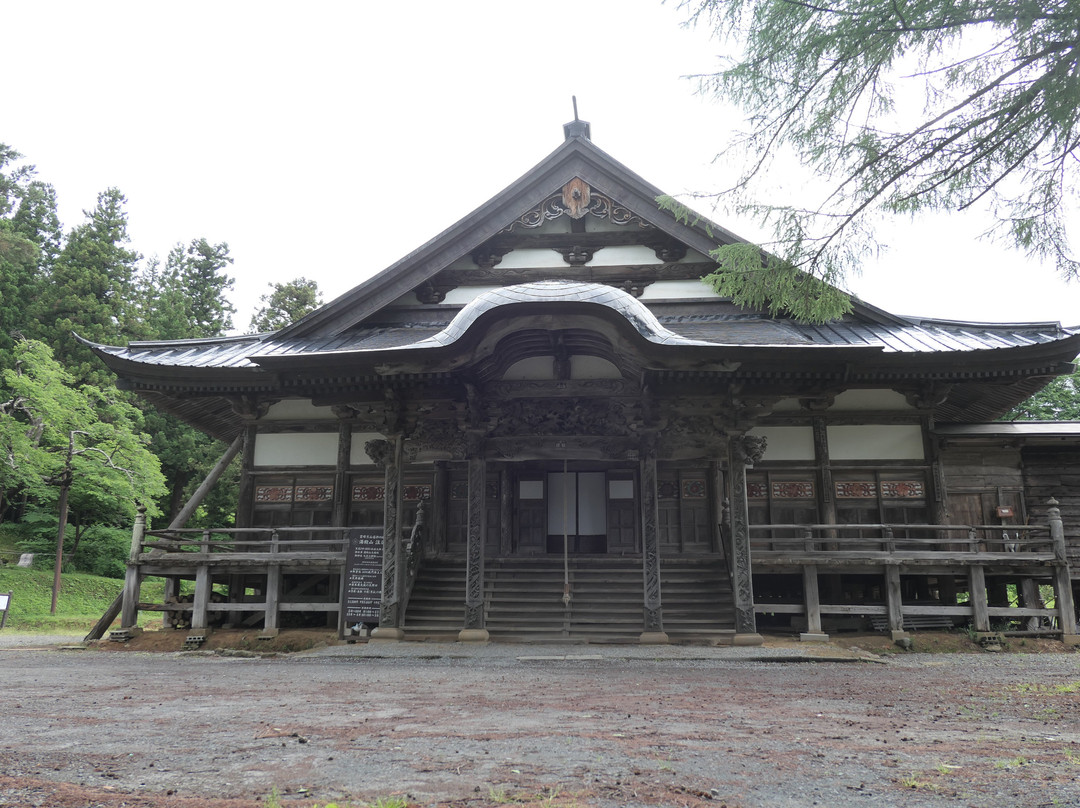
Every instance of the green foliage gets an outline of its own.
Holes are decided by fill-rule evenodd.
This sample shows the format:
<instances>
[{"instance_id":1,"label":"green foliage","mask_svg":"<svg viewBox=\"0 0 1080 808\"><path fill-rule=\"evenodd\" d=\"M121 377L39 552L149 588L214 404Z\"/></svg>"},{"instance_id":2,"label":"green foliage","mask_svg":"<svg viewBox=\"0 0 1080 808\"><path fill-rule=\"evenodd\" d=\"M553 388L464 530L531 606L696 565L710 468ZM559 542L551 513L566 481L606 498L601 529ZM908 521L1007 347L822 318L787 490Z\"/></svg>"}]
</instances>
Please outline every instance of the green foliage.
<instances>
[{"instance_id":1,"label":"green foliage","mask_svg":"<svg viewBox=\"0 0 1080 808\"><path fill-rule=\"evenodd\" d=\"M115 525L130 521L135 515L136 502L147 504L149 514L157 513L153 501L165 491L158 460L146 447L147 438L140 432L141 418L138 410L120 399L118 391L85 385L78 389L44 343L24 339L16 347L16 367L3 370L2 380L11 397L0 405L0 456L6 460L0 467L0 492L18 491L39 505L54 501L61 486L70 484L69 504L73 520L85 524L96 522Z\"/></svg>"},{"instance_id":2,"label":"green foliage","mask_svg":"<svg viewBox=\"0 0 1080 808\"><path fill-rule=\"evenodd\" d=\"M876 0L845 0L824 4L763 0L683 0L693 24L707 26L718 38L742 50L720 73L698 76L702 92L737 102L749 115L750 129L732 146L748 169L727 196L739 211L757 216L773 230L781 266L794 265L831 284L839 283L876 249L872 235L875 216L929 210L961 210L974 205L987 206L998 219L994 233L1034 256L1054 260L1061 273L1070 278L1080 273L1067 238L1065 203L1078 172L1074 156L1080 133L1080 77L1076 71L1080 2L1018 3L1013 0L904 0L887 4ZM819 199L789 206L759 203L755 186L777 154L792 153L831 184Z\"/></svg>"},{"instance_id":3,"label":"green foliage","mask_svg":"<svg viewBox=\"0 0 1080 808\"><path fill-rule=\"evenodd\" d=\"M109 578L123 578L126 570L125 562L130 548L131 530L128 526L116 527L98 523L86 525L74 524L74 540L65 542L65 551L63 569L65 573L74 571ZM35 553L35 568L50 569L54 566L58 521L57 514L32 507L18 526L22 537L18 542L19 551ZM78 518L78 514L73 514L73 519Z\"/></svg>"},{"instance_id":4,"label":"green foliage","mask_svg":"<svg viewBox=\"0 0 1080 808\"><path fill-rule=\"evenodd\" d=\"M56 209L55 191L48 185L33 179L34 166L12 167L21 155L0 143L0 365L9 363L15 334L25 330L34 322L27 303L38 298L58 253L61 235Z\"/></svg>"},{"instance_id":5,"label":"green foliage","mask_svg":"<svg viewBox=\"0 0 1080 808\"><path fill-rule=\"evenodd\" d=\"M270 283L271 292L260 297L261 306L252 317L249 328L251 333L261 333L277 331L291 324L322 305L322 295L315 281L300 277L285 284Z\"/></svg>"},{"instance_id":6,"label":"green foliage","mask_svg":"<svg viewBox=\"0 0 1080 808\"><path fill-rule=\"evenodd\" d=\"M164 266L154 257L136 277L135 284L139 301L133 333L141 339L158 340L215 337L232 328L232 315L236 310L224 295L233 288L234 280L223 271L232 261L227 243L211 244L204 238L191 240L186 246L178 242L169 253Z\"/></svg>"},{"instance_id":7,"label":"green foliage","mask_svg":"<svg viewBox=\"0 0 1080 808\"><path fill-rule=\"evenodd\" d=\"M1069 375L1055 378L1042 390L1004 414L999 420L1005 421L1062 420L1080 420L1080 369Z\"/></svg>"},{"instance_id":8,"label":"green foliage","mask_svg":"<svg viewBox=\"0 0 1080 808\"><path fill-rule=\"evenodd\" d=\"M136 264L140 255L123 246L129 242L124 195L114 188L99 194L96 209L85 212L88 221L71 231L58 257L51 278L40 304L39 328L30 334L50 341L57 357L80 384L111 385L111 375L87 347L76 339L75 333L94 342L123 345L130 333L134 314L132 305Z\"/></svg>"},{"instance_id":9,"label":"green foliage","mask_svg":"<svg viewBox=\"0 0 1080 808\"><path fill-rule=\"evenodd\" d=\"M139 338L153 340L216 337L232 327L232 314L236 311L225 297L235 281L223 271L232 261L225 243L211 244L205 239L194 239L186 245L178 244L170 251L163 268L155 258L137 275L136 284L141 303L138 309L136 330ZM168 490L159 502L160 511L172 517L224 451L218 442L140 399L135 403L143 412L147 432L152 436L151 448L160 460L168 483ZM226 489L225 494L236 495L234 489ZM229 520L235 508L234 502L230 508Z\"/></svg>"},{"instance_id":10,"label":"green foliage","mask_svg":"<svg viewBox=\"0 0 1080 808\"><path fill-rule=\"evenodd\" d=\"M771 254L754 244L737 243L720 246L710 254L720 267L703 279L719 294L748 309L767 309L771 315L788 314L796 319L811 322L822 322L839 318L851 311L851 299L839 289L806 272L794 263ZM673 197L663 196L657 199L658 205L685 224L703 225L708 232L711 226Z\"/></svg>"}]
</instances>

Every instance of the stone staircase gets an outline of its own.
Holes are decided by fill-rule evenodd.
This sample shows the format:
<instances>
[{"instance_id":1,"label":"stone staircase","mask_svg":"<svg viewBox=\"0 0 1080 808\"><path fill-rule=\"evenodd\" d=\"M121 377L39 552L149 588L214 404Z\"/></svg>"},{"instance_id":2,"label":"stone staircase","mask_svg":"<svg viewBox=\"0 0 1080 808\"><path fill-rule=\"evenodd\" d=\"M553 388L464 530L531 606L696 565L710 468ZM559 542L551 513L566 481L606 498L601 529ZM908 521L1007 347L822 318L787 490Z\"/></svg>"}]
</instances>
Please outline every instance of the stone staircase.
<instances>
[{"instance_id":1,"label":"stone staircase","mask_svg":"<svg viewBox=\"0 0 1080 808\"><path fill-rule=\"evenodd\" d=\"M643 629L642 569L640 557L576 557L569 561L570 601L564 605L564 576L561 557L488 560L485 569L486 626L493 641L542 643L547 642L636 643ZM663 559L661 566L664 626L672 642L718 644L730 642L734 632L734 605L724 563L713 558ZM414 586L403 626L409 640L453 640L462 626L465 583L465 564L457 561L431 560L424 562Z\"/></svg>"}]
</instances>

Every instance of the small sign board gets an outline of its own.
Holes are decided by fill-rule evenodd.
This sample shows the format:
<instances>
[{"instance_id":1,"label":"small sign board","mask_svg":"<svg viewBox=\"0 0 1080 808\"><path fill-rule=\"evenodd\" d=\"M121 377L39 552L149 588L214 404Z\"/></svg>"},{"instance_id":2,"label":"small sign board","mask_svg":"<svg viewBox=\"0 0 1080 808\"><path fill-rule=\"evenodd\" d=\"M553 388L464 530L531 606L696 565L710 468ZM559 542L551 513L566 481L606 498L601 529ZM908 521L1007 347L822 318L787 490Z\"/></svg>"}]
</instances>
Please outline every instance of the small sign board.
<instances>
[{"instance_id":1,"label":"small sign board","mask_svg":"<svg viewBox=\"0 0 1080 808\"><path fill-rule=\"evenodd\" d=\"M382 557L383 531L379 529L353 529L348 531L348 547L345 570L344 601L344 621L347 626L359 623L374 624L379 623L382 588Z\"/></svg>"},{"instance_id":2,"label":"small sign board","mask_svg":"<svg viewBox=\"0 0 1080 808\"><path fill-rule=\"evenodd\" d=\"M0 629L2 629L6 623L7 614L12 596L13 593L10 591L6 593L0 593Z\"/></svg>"}]
</instances>

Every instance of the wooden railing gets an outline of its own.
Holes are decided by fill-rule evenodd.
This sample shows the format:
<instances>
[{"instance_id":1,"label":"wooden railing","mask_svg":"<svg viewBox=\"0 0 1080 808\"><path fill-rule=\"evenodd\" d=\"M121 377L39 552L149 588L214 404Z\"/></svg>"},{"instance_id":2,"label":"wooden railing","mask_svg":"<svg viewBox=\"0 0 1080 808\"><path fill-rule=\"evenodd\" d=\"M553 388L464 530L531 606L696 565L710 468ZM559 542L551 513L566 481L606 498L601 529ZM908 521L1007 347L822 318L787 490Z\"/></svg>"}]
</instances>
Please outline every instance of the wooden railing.
<instances>
[{"instance_id":1,"label":"wooden railing","mask_svg":"<svg viewBox=\"0 0 1080 808\"><path fill-rule=\"evenodd\" d=\"M944 561L949 559L1035 561L1047 560L1054 557L1054 541L1048 526L995 525L869 524L751 525L751 551L755 559L801 563L807 558L865 560L894 557Z\"/></svg>"},{"instance_id":2,"label":"wooden railing","mask_svg":"<svg viewBox=\"0 0 1080 808\"><path fill-rule=\"evenodd\" d=\"M141 544L140 561L154 561L168 554L194 554L199 560L224 561L226 556L235 556L241 560L256 561L263 555L282 560L314 560L343 561L348 550L347 527L308 527L184 529L160 530L147 531Z\"/></svg>"}]
</instances>

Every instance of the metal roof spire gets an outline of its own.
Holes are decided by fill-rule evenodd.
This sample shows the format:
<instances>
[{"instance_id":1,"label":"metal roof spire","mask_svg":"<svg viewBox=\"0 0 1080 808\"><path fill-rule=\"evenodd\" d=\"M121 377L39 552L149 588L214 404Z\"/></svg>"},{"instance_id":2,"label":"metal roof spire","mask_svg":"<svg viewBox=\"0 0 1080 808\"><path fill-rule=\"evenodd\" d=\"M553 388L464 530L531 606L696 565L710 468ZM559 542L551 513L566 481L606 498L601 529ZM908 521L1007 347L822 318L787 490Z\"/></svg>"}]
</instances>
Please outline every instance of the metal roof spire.
<instances>
[{"instance_id":1,"label":"metal roof spire","mask_svg":"<svg viewBox=\"0 0 1080 808\"><path fill-rule=\"evenodd\" d=\"M584 139L591 140L591 131L589 122L585 121L579 119L578 114L576 96L572 96L574 112L574 120L563 125L565 139L568 140L575 137L583 137Z\"/></svg>"}]
</instances>

